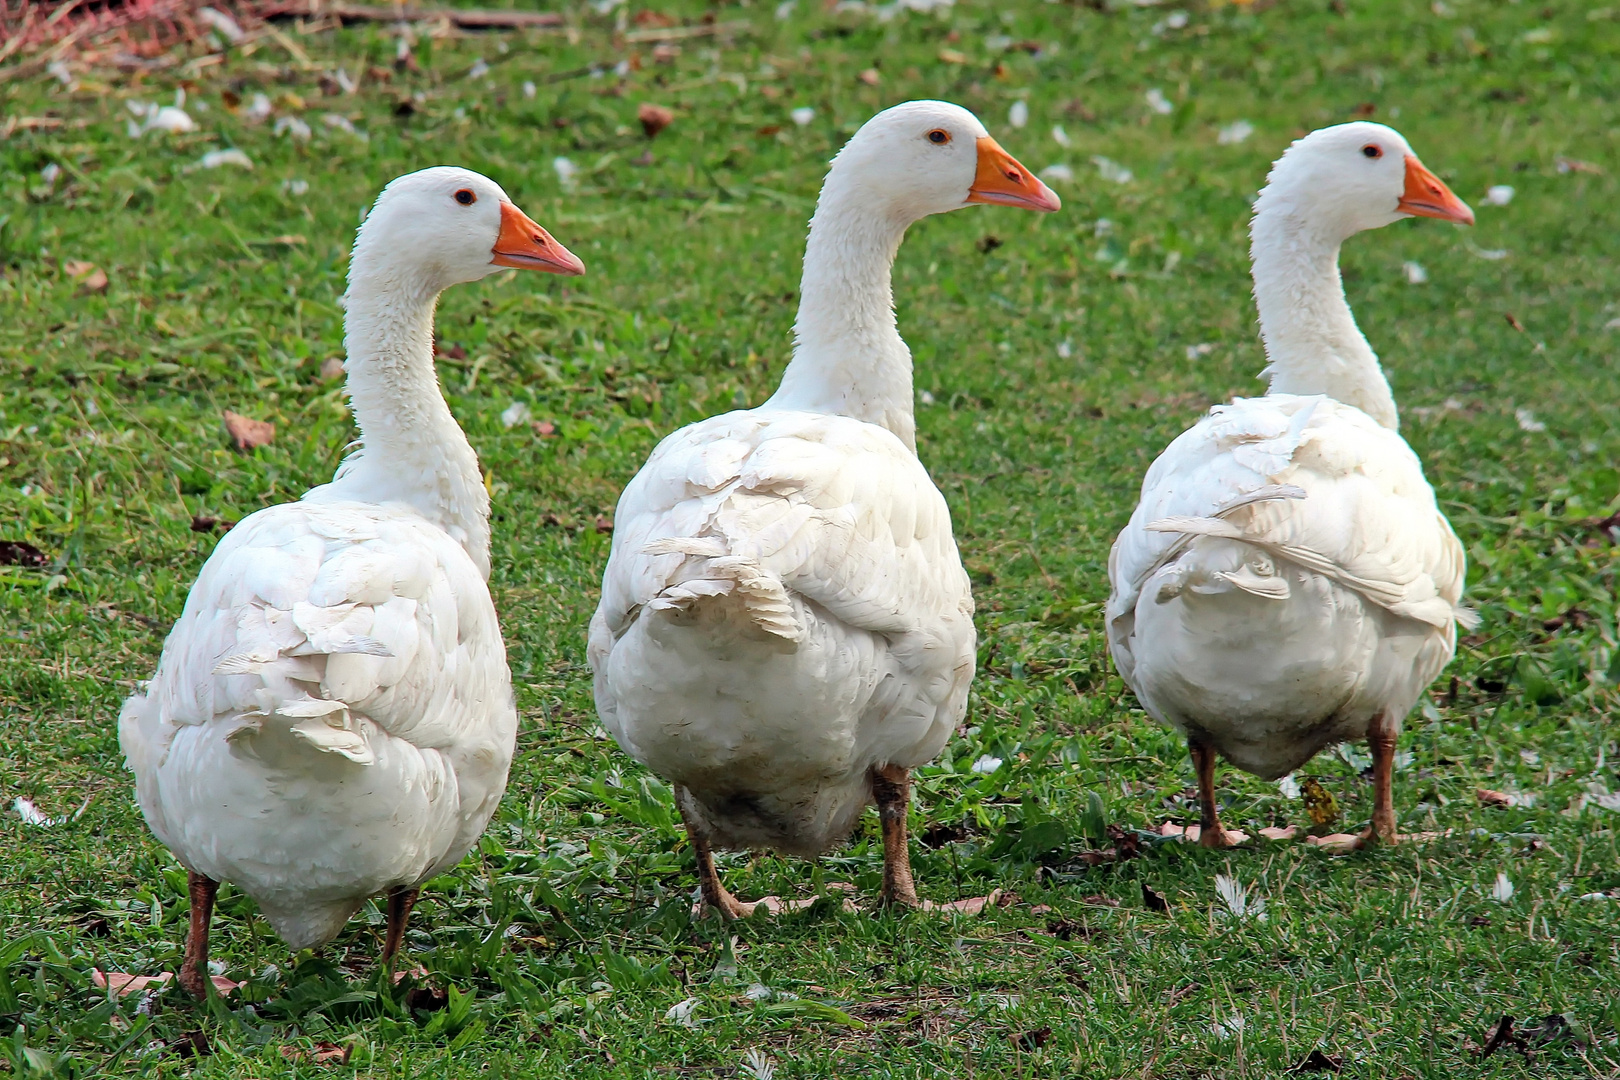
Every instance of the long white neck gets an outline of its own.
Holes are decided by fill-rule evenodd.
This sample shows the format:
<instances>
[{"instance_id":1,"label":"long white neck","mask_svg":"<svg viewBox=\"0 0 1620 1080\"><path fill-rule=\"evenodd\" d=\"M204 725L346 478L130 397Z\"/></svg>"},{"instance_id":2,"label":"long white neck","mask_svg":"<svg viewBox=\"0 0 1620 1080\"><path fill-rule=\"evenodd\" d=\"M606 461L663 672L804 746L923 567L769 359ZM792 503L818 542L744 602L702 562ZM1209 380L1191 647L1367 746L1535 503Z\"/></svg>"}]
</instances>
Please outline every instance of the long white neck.
<instances>
[{"instance_id":1,"label":"long white neck","mask_svg":"<svg viewBox=\"0 0 1620 1080\"><path fill-rule=\"evenodd\" d=\"M912 355L896 329L891 280L894 259L909 222L888 214L844 185L836 170L824 187L809 230L796 323L794 355L767 407L798 409L843 415L885 427L915 452Z\"/></svg>"},{"instance_id":2,"label":"long white neck","mask_svg":"<svg viewBox=\"0 0 1620 1080\"><path fill-rule=\"evenodd\" d=\"M345 331L347 391L360 435L360 448L346 459L321 497L407 503L462 545L487 580L489 573L489 500L475 453L444 401L433 362L433 319L438 291L367 258L359 244L346 295Z\"/></svg>"},{"instance_id":3,"label":"long white neck","mask_svg":"<svg viewBox=\"0 0 1620 1080\"><path fill-rule=\"evenodd\" d=\"M1312 222L1299 203L1283 193L1272 189L1262 192L1251 227L1252 272L1262 338L1269 362L1263 374L1269 378L1269 393L1327 396L1362 410L1389 429L1398 428L1398 415L1394 399L1377 357L1359 329L1344 295L1338 262L1341 239Z\"/></svg>"}]
</instances>

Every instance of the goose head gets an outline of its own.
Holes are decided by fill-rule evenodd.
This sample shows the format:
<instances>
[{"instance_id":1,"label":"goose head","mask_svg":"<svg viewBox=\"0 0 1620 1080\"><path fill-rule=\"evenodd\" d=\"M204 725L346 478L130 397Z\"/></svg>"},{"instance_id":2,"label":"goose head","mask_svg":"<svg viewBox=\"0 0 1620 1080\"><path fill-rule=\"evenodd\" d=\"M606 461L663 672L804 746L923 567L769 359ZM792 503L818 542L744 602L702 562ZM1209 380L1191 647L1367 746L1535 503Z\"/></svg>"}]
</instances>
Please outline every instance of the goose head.
<instances>
[{"instance_id":1,"label":"goose head","mask_svg":"<svg viewBox=\"0 0 1620 1080\"><path fill-rule=\"evenodd\" d=\"M455 284L473 282L507 267L570 275L584 274L584 263L516 207L498 184L478 172L442 165L401 176L387 185L359 229L351 275L387 267L391 275L404 280L433 295Z\"/></svg>"},{"instance_id":2,"label":"goose head","mask_svg":"<svg viewBox=\"0 0 1620 1080\"><path fill-rule=\"evenodd\" d=\"M962 107L942 101L910 101L882 111L862 126L834 159L827 186L879 210L885 217L906 223L976 203L1007 205L1048 212L1061 208L1059 196L997 144L977 117Z\"/></svg>"},{"instance_id":3,"label":"goose head","mask_svg":"<svg viewBox=\"0 0 1620 1080\"><path fill-rule=\"evenodd\" d=\"M1257 216L1269 206L1288 206L1295 215L1309 219L1339 240L1414 215L1471 225L1475 222L1473 211L1423 165L1400 134L1387 126L1369 122L1354 122L1320 129L1294 142L1273 167L1256 209Z\"/></svg>"}]
</instances>

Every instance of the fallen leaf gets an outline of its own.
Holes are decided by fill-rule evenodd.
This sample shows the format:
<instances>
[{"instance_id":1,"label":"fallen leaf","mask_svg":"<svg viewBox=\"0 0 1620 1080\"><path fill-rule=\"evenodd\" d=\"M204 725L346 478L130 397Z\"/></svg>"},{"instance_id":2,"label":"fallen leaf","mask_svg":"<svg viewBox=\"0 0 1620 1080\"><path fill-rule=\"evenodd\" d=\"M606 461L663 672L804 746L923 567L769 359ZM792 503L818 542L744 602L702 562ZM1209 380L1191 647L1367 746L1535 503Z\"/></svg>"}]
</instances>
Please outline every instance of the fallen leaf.
<instances>
[{"instance_id":1,"label":"fallen leaf","mask_svg":"<svg viewBox=\"0 0 1620 1080\"><path fill-rule=\"evenodd\" d=\"M1487 915L1474 915L1467 920L1467 924L1471 927L1481 928L1491 926L1491 918Z\"/></svg>"},{"instance_id":2,"label":"fallen leaf","mask_svg":"<svg viewBox=\"0 0 1620 1080\"><path fill-rule=\"evenodd\" d=\"M1308 814L1316 827L1324 827L1336 821L1339 815L1339 810L1334 796L1313 777L1306 777L1299 781Z\"/></svg>"},{"instance_id":3,"label":"fallen leaf","mask_svg":"<svg viewBox=\"0 0 1620 1080\"><path fill-rule=\"evenodd\" d=\"M533 424L533 429L541 438L551 437L556 434L556 429L554 424L549 421L540 421Z\"/></svg>"},{"instance_id":4,"label":"fallen leaf","mask_svg":"<svg viewBox=\"0 0 1620 1080\"><path fill-rule=\"evenodd\" d=\"M1307 1057L1290 1071L1296 1074L1319 1072L1329 1072L1338 1073L1343 1069L1343 1058L1339 1056L1330 1056L1325 1054L1319 1049L1313 1049Z\"/></svg>"},{"instance_id":5,"label":"fallen leaf","mask_svg":"<svg viewBox=\"0 0 1620 1080\"><path fill-rule=\"evenodd\" d=\"M1105 833L1113 843L1113 854L1117 860L1123 861L1135 858L1141 854L1140 841L1136 833L1114 824L1108 824L1105 829Z\"/></svg>"},{"instance_id":6,"label":"fallen leaf","mask_svg":"<svg viewBox=\"0 0 1620 1080\"><path fill-rule=\"evenodd\" d=\"M1519 1035L1531 1046L1543 1046L1559 1044L1566 1044L1575 1049L1583 1051L1588 1045L1564 1014L1549 1014L1534 1026L1521 1029Z\"/></svg>"},{"instance_id":7,"label":"fallen leaf","mask_svg":"<svg viewBox=\"0 0 1620 1080\"><path fill-rule=\"evenodd\" d=\"M9 565L28 567L42 567L48 564L48 558L40 549L29 543L21 541L0 541L0 566Z\"/></svg>"},{"instance_id":8,"label":"fallen leaf","mask_svg":"<svg viewBox=\"0 0 1620 1080\"><path fill-rule=\"evenodd\" d=\"M1050 1040L1052 1033L1050 1026L1044 1026L1010 1037L1019 1050L1026 1052L1033 1052L1045 1046Z\"/></svg>"},{"instance_id":9,"label":"fallen leaf","mask_svg":"<svg viewBox=\"0 0 1620 1080\"><path fill-rule=\"evenodd\" d=\"M169 1052L180 1058L203 1057L213 1054L211 1044L202 1030L190 1030L168 1043Z\"/></svg>"},{"instance_id":10,"label":"fallen leaf","mask_svg":"<svg viewBox=\"0 0 1620 1080\"><path fill-rule=\"evenodd\" d=\"M1172 990L1167 997L1167 1004L1173 1005L1191 995L1201 989L1200 984L1194 983L1189 983Z\"/></svg>"},{"instance_id":11,"label":"fallen leaf","mask_svg":"<svg viewBox=\"0 0 1620 1080\"><path fill-rule=\"evenodd\" d=\"M1344 833L1334 833L1323 836L1306 836L1306 843L1313 845L1330 854L1344 854L1359 848L1362 842L1362 838L1356 835Z\"/></svg>"},{"instance_id":12,"label":"fallen leaf","mask_svg":"<svg viewBox=\"0 0 1620 1080\"><path fill-rule=\"evenodd\" d=\"M1149 910L1166 914L1169 910L1169 905L1165 896L1147 884L1142 882L1141 888L1144 905Z\"/></svg>"},{"instance_id":13,"label":"fallen leaf","mask_svg":"<svg viewBox=\"0 0 1620 1080\"><path fill-rule=\"evenodd\" d=\"M859 73L858 78L861 82L869 86L877 86L881 81L881 74L876 68L868 68Z\"/></svg>"},{"instance_id":14,"label":"fallen leaf","mask_svg":"<svg viewBox=\"0 0 1620 1080\"><path fill-rule=\"evenodd\" d=\"M1097 906L1116 907L1120 906L1120 902L1116 899L1100 894L1094 894L1083 897L1081 902L1091 906Z\"/></svg>"},{"instance_id":15,"label":"fallen leaf","mask_svg":"<svg viewBox=\"0 0 1620 1080\"><path fill-rule=\"evenodd\" d=\"M1158 835L1168 837L1178 837L1183 836L1186 830L1184 826L1179 825L1169 822L1164 822L1156 831Z\"/></svg>"},{"instance_id":16,"label":"fallen leaf","mask_svg":"<svg viewBox=\"0 0 1620 1080\"><path fill-rule=\"evenodd\" d=\"M430 1012L442 1010L448 1005L448 992L430 987L414 987L405 994L405 1003L410 1010Z\"/></svg>"},{"instance_id":17,"label":"fallen leaf","mask_svg":"<svg viewBox=\"0 0 1620 1080\"><path fill-rule=\"evenodd\" d=\"M248 450L270 444L275 437L275 426L270 423L252 419L226 409L223 413L224 423L228 434L239 450Z\"/></svg>"},{"instance_id":18,"label":"fallen leaf","mask_svg":"<svg viewBox=\"0 0 1620 1080\"><path fill-rule=\"evenodd\" d=\"M218 522L218 519L211 517L199 515L193 515L190 525L190 530L199 533L204 533L211 532Z\"/></svg>"},{"instance_id":19,"label":"fallen leaf","mask_svg":"<svg viewBox=\"0 0 1620 1080\"><path fill-rule=\"evenodd\" d=\"M1595 174L1602 174L1604 169L1592 163L1560 156L1556 161L1556 168L1559 173L1577 172Z\"/></svg>"},{"instance_id":20,"label":"fallen leaf","mask_svg":"<svg viewBox=\"0 0 1620 1080\"><path fill-rule=\"evenodd\" d=\"M64 269L70 278L79 283L78 296L105 292L109 283L107 275L104 270L92 263L80 260L69 260L64 265Z\"/></svg>"},{"instance_id":21,"label":"fallen leaf","mask_svg":"<svg viewBox=\"0 0 1620 1080\"><path fill-rule=\"evenodd\" d=\"M1297 826L1291 825L1285 828L1269 827L1259 830L1259 835L1269 840L1281 842L1292 840L1298 832Z\"/></svg>"},{"instance_id":22,"label":"fallen leaf","mask_svg":"<svg viewBox=\"0 0 1620 1080\"><path fill-rule=\"evenodd\" d=\"M1477 798L1481 805L1488 806L1508 807L1512 805L1512 800L1506 793L1490 789L1480 788L1476 792Z\"/></svg>"},{"instance_id":23,"label":"fallen leaf","mask_svg":"<svg viewBox=\"0 0 1620 1080\"><path fill-rule=\"evenodd\" d=\"M928 824L916 837L927 848L939 848L948 844L964 842L969 838L969 831L966 822L948 823L935 821Z\"/></svg>"},{"instance_id":24,"label":"fallen leaf","mask_svg":"<svg viewBox=\"0 0 1620 1080\"><path fill-rule=\"evenodd\" d=\"M643 103L638 107L637 116L646 138L653 139L674 121L674 113L668 108L650 103Z\"/></svg>"},{"instance_id":25,"label":"fallen leaf","mask_svg":"<svg viewBox=\"0 0 1620 1080\"><path fill-rule=\"evenodd\" d=\"M1003 245L1003 241L993 235L986 235L977 242L975 246L980 253L987 254L995 250Z\"/></svg>"},{"instance_id":26,"label":"fallen leaf","mask_svg":"<svg viewBox=\"0 0 1620 1080\"><path fill-rule=\"evenodd\" d=\"M600 514L596 516L594 524L595 531L600 534L611 534L614 529L614 522L609 518Z\"/></svg>"},{"instance_id":27,"label":"fallen leaf","mask_svg":"<svg viewBox=\"0 0 1620 1080\"><path fill-rule=\"evenodd\" d=\"M323 1041L315 1043L312 1048L285 1046L280 1047L280 1053L284 1059L293 1062L306 1061L318 1064L329 1064L344 1065L348 1064L353 1050L353 1043L341 1045Z\"/></svg>"},{"instance_id":28,"label":"fallen leaf","mask_svg":"<svg viewBox=\"0 0 1620 1080\"><path fill-rule=\"evenodd\" d=\"M1527 330L1520 320L1512 312L1506 312L1505 318L1509 326L1520 333L1527 333Z\"/></svg>"},{"instance_id":29,"label":"fallen leaf","mask_svg":"<svg viewBox=\"0 0 1620 1080\"><path fill-rule=\"evenodd\" d=\"M98 989L111 989L116 996L122 997L143 991L152 986L164 986L174 978L173 972L166 972L156 976L141 976L118 972L105 972L98 968L93 968L91 973L92 985Z\"/></svg>"},{"instance_id":30,"label":"fallen leaf","mask_svg":"<svg viewBox=\"0 0 1620 1080\"><path fill-rule=\"evenodd\" d=\"M1486 1042L1478 1054L1481 1059L1487 1058L1505 1045L1527 1052L1528 1046L1523 1036L1514 1035L1515 1019L1509 1015L1503 1015L1497 1023L1488 1031Z\"/></svg>"},{"instance_id":31,"label":"fallen leaf","mask_svg":"<svg viewBox=\"0 0 1620 1080\"><path fill-rule=\"evenodd\" d=\"M942 911L970 915L976 915L989 908L999 906L1003 895L1002 890L993 890L988 895L943 903L924 900L924 911Z\"/></svg>"},{"instance_id":32,"label":"fallen leaf","mask_svg":"<svg viewBox=\"0 0 1620 1080\"><path fill-rule=\"evenodd\" d=\"M111 937L113 933L110 923L105 917L86 915L74 920L74 925L84 934L89 936L105 938Z\"/></svg>"},{"instance_id":33,"label":"fallen leaf","mask_svg":"<svg viewBox=\"0 0 1620 1080\"><path fill-rule=\"evenodd\" d=\"M321 380L328 381L342 377L345 372L344 363L342 358L334 356L326 359L322 364L320 370Z\"/></svg>"}]
</instances>

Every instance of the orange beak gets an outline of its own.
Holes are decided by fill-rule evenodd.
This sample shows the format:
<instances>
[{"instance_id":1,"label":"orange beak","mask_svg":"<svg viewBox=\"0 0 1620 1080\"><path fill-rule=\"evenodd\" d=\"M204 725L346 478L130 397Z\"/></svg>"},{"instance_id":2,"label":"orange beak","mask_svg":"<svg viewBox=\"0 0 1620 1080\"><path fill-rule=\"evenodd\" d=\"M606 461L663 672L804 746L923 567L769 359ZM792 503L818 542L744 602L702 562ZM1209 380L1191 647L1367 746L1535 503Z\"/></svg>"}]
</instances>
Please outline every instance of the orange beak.
<instances>
[{"instance_id":1,"label":"orange beak","mask_svg":"<svg viewBox=\"0 0 1620 1080\"><path fill-rule=\"evenodd\" d=\"M567 275L582 275L586 271L582 261L553 238L540 226L509 202L502 202L501 207L501 227L492 252L491 262L498 266L528 269Z\"/></svg>"},{"instance_id":2,"label":"orange beak","mask_svg":"<svg viewBox=\"0 0 1620 1080\"><path fill-rule=\"evenodd\" d=\"M1403 213L1440 219L1473 226L1475 219L1474 212L1412 154L1405 156L1405 188L1396 208Z\"/></svg>"},{"instance_id":3,"label":"orange beak","mask_svg":"<svg viewBox=\"0 0 1620 1080\"><path fill-rule=\"evenodd\" d=\"M991 137L987 135L977 139L977 171L966 202L1006 205L1047 212L1058 211L1062 202L1054 192L1009 154Z\"/></svg>"}]
</instances>

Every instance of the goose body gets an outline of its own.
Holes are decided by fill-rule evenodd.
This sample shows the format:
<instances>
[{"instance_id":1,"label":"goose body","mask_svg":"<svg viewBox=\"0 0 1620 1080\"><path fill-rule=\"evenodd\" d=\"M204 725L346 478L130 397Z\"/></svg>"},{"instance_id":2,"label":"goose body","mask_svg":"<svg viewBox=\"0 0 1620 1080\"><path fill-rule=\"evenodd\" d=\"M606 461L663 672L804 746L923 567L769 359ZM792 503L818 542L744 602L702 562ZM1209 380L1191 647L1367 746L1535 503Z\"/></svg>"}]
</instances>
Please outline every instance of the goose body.
<instances>
[{"instance_id":1,"label":"goose body","mask_svg":"<svg viewBox=\"0 0 1620 1080\"><path fill-rule=\"evenodd\" d=\"M1401 720L1454 654L1457 623L1471 617L1461 604L1466 560L1415 455L1398 432L1394 398L1344 299L1337 263L1339 244L1355 232L1415 214L1471 223L1472 213L1419 163L1398 134L1380 124L1358 123L1325 129L1297 142L1277 164L1256 205L1252 231L1255 291L1269 361L1270 393L1217 407L1167 448L1146 474L1139 503L1111 551L1107 631L1117 669L1150 714L1187 735L1198 771L1204 807L1200 841L1214 847L1230 842L1215 813L1212 775L1216 754L1263 779L1281 778L1333 743L1366 737L1373 748L1380 796L1373 829L1383 841L1396 838L1388 778Z\"/></svg>"},{"instance_id":2,"label":"goose body","mask_svg":"<svg viewBox=\"0 0 1620 1080\"><path fill-rule=\"evenodd\" d=\"M516 717L504 647L489 590L489 502L475 455L440 394L431 354L433 307L441 289L513 265L578 274L580 262L519 212L492 181L464 169L436 168L402 177L387 188L361 229L352 258L345 316L348 388L362 440L331 483L251 515L226 534L204 566L168 639L153 680L124 704L118 731L143 813L153 831L191 873L193 912L181 982L204 993L209 909L217 882L227 879L254 898L279 935L296 950L330 941L370 895L390 895L387 960L398 945L417 885L459 861L480 835L503 794L514 747Z\"/></svg>"},{"instance_id":3,"label":"goose body","mask_svg":"<svg viewBox=\"0 0 1620 1080\"><path fill-rule=\"evenodd\" d=\"M602 721L629 754L685 789L684 806L722 847L818 855L842 838L871 799L868 774L879 763L913 767L936 757L963 714L976 656L972 594L954 542L948 506L914 453L889 431L858 419L772 405L704 420L665 439L622 496L616 518L615 551L590 640Z\"/></svg>"},{"instance_id":4,"label":"goose body","mask_svg":"<svg viewBox=\"0 0 1620 1080\"><path fill-rule=\"evenodd\" d=\"M904 816L909 770L937 756L964 713L975 659L972 595L952 534L949 507L916 455L911 358L895 327L889 274L905 227L921 217L982 201L1056 210L1057 198L1002 151L969 112L943 102L913 102L884 111L862 128L835 160L821 194L807 247L794 355L777 393L762 406L700 421L665 438L623 494L589 646L599 714L625 751L671 782L696 853L704 900L730 916L753 910L726 892L715 876L710 848L765 848L810 857L846 837L863 808L876 799L885 828L885 899L917 904L905 855Z\"/></svg>"}]
</instances>

